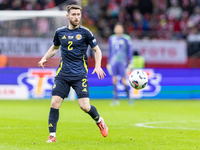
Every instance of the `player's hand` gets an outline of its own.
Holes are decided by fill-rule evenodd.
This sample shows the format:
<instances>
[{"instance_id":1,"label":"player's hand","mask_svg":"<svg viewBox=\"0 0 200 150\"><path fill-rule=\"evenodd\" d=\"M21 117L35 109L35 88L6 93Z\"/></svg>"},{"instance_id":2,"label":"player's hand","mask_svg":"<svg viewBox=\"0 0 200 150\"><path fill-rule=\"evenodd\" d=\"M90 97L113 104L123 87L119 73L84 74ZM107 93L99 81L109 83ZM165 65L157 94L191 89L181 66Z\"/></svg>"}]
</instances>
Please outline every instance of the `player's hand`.
<instances>
[{"instance_id":1,"label":"player's hand","mask_svg":"<svg viewBox=\"0 0 200 150\"><path fill-rule=\"evenodd\" d=\"M100 80L104 79L104 75L105 77L106 75L102 68L100 67L95 67L92 73L93 74L96 72L99 79L102 79Z\"/></svg>"},{"instance_id":2,"label":"player's hand","mask_svg":"<svg viewBox=\"0 0 200 150\"><path fill-rule=\"evenodd\" d=\"M45 63L48 61L46 59L42 59L42 61L41 59L39 63L38 61L38 66L42 68L43 70L45 65Z\"/></svg>"},{"instance_id":3,"label":"player's hand","mask_svg":"<svg viewBox=\"0 0 200 150\"><path fill-rule=\"evenodd\" d=\"M126 74L130 73L130 72L133 68L133 67L132 63L129 63L127 68L126 69Z\"/></svg>"}]
</instances>

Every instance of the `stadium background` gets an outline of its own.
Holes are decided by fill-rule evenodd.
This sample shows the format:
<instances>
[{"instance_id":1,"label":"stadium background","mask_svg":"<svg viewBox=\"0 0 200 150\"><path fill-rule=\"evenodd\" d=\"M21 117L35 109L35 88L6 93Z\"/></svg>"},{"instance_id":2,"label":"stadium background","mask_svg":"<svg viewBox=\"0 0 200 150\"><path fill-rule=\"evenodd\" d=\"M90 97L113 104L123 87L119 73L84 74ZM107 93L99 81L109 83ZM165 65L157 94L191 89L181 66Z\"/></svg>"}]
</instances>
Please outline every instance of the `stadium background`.
<instances>
[{"instance_id":1,"label":"stadium background","mask_svg":"<svg viewBox=\"0 0 200 150\"><path fill-rule=\"evenodd\" d=\"M53 80L59 61L59 53L47 63L45 71L37 67L38 62L48 49L52 43L52 38L56 29L67 24L64 8L67 4L76 3L81 4L83 8L83 19L82 24L90 29L94 34L102 50L103 54L102 66L106 72L107 76L103 81L98 80L96 76L90 74L94 65L94 59L92 50L88 48L89 73L90 97L94 99L102 98L107 99L112 98L112 85L111 78L106 69L108 49L108 38L112 31L114 24L119 21L124 23L125 30L132 38L132 42L133 50L138 50L145 57L146 63L145 71L149 74L149 84L144 90L136 91L130 88L132 97L139 99L200 99L200 4L200 0L111 0L109 1L105 0L59 1L47 0L43 1L37 0L0 0L0 48L2 52L8 59L7 66L0 68L0 99L26 99L45 98L50 99ZM119 79L118 88L120 91L119 96L123 99L126 95ZM72 99L76 99L73 90L68 98Z\"/></svg>"}]
</instances>

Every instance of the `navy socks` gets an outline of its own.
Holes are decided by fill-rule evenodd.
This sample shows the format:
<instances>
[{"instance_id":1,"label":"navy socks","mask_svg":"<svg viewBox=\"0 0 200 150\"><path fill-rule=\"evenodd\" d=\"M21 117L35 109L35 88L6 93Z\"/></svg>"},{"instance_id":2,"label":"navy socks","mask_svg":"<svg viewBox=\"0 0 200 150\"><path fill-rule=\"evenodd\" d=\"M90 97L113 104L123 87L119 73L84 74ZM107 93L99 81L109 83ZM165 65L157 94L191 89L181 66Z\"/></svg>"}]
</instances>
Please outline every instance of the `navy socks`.
<instances>
[{"instance_id":1,"label":"navy socks","mask_svg":"<svg viewBox=\"0 0 200 150\"><path fill-rule=\"evenodd\" d=\"M128 100L130 98L128 86L126 84L125 89L127 94Z\"/></svg>"},{"instance_id":2,"label":"navy socks","mask_svg":"<svg viewBox=\"0 0 200 150\"><path fill-rule=\"evenodd\" d=\"M113 85L114 91L113 95L114 93L114 99L117 100L118 99L117 92L117 88L116 84Z\"/></svg>"},{"instance_id":3,"label":"navy socks","mask_svg":"<svg viewBox=\"0 0 200 150\"><path fill-rule=\"evenodd\" d=\"M59 109L50 108L49 119L49 132L56 132L57 123L59 118Z\"/></svg>"},{"instance_id":4,"label":"navy socks","mask_svg":"<svg viewBox=\"0 0 200 150\"><path fill-rule=\"evenodd\" d=\"M91 108L89 112L86 112L96 121L98 121L100 117L98 113L96 108L94 107L96 106L91 105Z\"/></svg>"}]
</instances>

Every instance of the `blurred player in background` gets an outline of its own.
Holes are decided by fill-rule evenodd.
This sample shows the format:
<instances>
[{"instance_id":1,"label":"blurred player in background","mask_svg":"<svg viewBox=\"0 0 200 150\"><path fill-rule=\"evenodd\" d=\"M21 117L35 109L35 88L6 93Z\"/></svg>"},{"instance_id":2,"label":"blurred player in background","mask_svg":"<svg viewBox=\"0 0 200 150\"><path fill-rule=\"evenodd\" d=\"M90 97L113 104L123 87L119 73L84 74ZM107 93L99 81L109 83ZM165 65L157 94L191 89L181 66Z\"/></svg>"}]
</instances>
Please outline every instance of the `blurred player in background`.
<instances>
[{"instance_id":1,"label":"blurred player in background","mask_svg":"<svg viewBox=\"0 0 200 150\"><path fill-rule=\"evenodd\" d=\"M95 53L95 67L92 74L96 73L99 79L104 79L105 74L101 67L101 63L102 55L100 48L97 44L96 40L90 30L80 25L81 17L81 12L82 8L77 5L67 5L67 17L69 21L69 25L61 28L57 29L54 37L53 44L38 64L42 68L43 68L48 59L54 56L58 50L61 45L61 61L57 71L52 92L52 98L50 111L49 116L49 130L50 134L49 138L46 142L50 143L52 142L56 142L56 128L59 117L59 109L65 97L67 97L69 93L71 86L75 90L78 97L78 102L81 109L87 113L94 119L102 134L105 138L108 134L108 129L103 119L99 114L95 106L89 104L89 88L87 76L88 71L86 51L89 44Z\"/></svg>"},{"instance_id":2,"label":"blurred player in background","mask_svg":"<svg viewBox=\"0 0 200 150\"><path fill-rule=\"evenodd\" d=\"M1 48L0 50L0 68L6 67L8 64L8 60L6 56L2 54Z\"/></svg>"},{"instance_id":3,"label":"blurred player in background","mask_svg":"<svg viewBox=\"0 0 200 150\"><path fill-rule=\"evenodd\" d=\"M131 47L130 43L131 37L128 35L124 34L124 29L122 24L121 23L117 23L114 28L114 32L115 34L110 36L109 39L109 48L108 63L107 67L109 71L112 76L112 80L114 89L114 100L112 104L115 105L119 105L118 95L117 86L117 76L119 76L122 80L122 82L125 87L125 88L130 104L132 104L132 101L129 96L129 89L126 80L126 68L129 63L131 59Z\"/></svg>"},{"instance_id":4,"label":"blurred player in background","mask_svg":"<svg viewBox=\"0 0 200 150\"><path fill-rule=\"evenodd\" d=\"M139 53L136 49L133 53L133 55L132 59L127 68L127 72L129 72L133 70L134 69L140 69L145 68L145 58L139 54Z\"/></svg>"}]
</instances>

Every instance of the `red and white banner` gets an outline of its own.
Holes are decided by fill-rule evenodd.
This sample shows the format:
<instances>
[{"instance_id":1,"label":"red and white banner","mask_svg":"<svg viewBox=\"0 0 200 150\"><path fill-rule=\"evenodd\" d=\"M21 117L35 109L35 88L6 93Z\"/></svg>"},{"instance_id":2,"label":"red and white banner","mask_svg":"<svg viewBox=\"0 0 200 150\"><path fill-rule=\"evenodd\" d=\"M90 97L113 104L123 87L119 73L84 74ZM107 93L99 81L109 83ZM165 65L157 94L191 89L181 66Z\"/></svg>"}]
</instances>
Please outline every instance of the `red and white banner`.
<instances>
[{"instance_id":1,"label":"red and white banner","mask_svg":"<svg viewBox=\"0 0 200 150\"><path fill-rule=\"evenodd\" d=\"M5 55L10 56L27 57L31 56L34 57L43 56L52 44L53 44L52 39L48 38L28 38L10 37L0 37L0 48Z\"/></svg>"},{"instance_id":2,"label":"red and white banner","mask_svg":"<svg viewBox=\"0 0 200 150\"><path fill-rule=\"evenodd\" d=\"M12 85L0 85L0 99L14 99L25 100L29 98L29 94L28 89L26 86Z\"/></svg>"},{"instance_id":3,"label":"red and white banner","mask_svg":"<svg viewBox=\"0 0 200 150\"><path fill-rule=\"evenodd\" d=\"M133 40L132 43L132 49L140 51L141 55L144 56L147 63L158 63L167 64L171 63L176 64L182 64L186 63L187 59L187 45L185 41L171 40ZM28 57L32 56L33 57L42 57L53 43L52 44L52 39L46 38L21 38L11 37L13 38L7 37L0 37L0 48L5 55L9 56ZM104 56L108 56L108 43L100 42L99 41L99 45L102 51ZM60 50L57 55L58 57L60 54Z\"/></svg>"},{"instance_id":4,"label":"red and white banner","mask_svg":"<svg viewBox=\"0 0 200 150\"><path fill-rule=\"evenodd\" d=\"M187 45L185 41L166 40L134 40L132 44L133 48L133 50L138 50L143 57L145 58L146 62L151 63L168 63L182 64L186 63L187 59Z\"/></svg>"}]
</instances>

